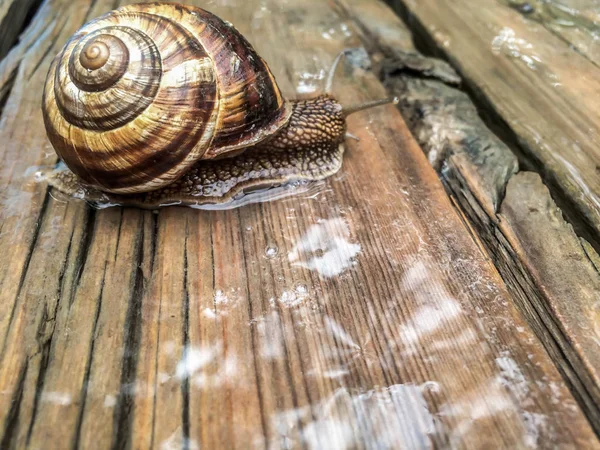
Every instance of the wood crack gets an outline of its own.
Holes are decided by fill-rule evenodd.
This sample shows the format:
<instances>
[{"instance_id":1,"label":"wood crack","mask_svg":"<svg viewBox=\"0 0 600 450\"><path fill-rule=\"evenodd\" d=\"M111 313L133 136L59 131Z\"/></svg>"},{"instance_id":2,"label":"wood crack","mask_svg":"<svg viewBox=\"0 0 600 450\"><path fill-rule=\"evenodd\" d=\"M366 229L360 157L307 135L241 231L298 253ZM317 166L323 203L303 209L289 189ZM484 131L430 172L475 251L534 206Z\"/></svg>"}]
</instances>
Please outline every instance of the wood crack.
<instances>
[{"instance_id":1,"label":"wood crack","mask_svg":"<svg viewBox=\"0 0 600 450\"><path fill-rule=\"evenodd\" d=\"M43 218L49 201L49 192L47 191L38 215L35 228L33 232L32 238L23 266L18 287L10 314L7 326L5 331L4 342L6 343L8 334L10 331L12 322L15 314L16 308L19 303L17 300L21 294L22 289L33 253L36 247L36 244L38 240ZM6 344L0 352L0 360L4 357L4 353L6 348Z\"/></svg>"},{"instance_id":2,"label":"wood crack","mask_svg":"<svg viewBox=\"0 0 600 450\"><path fill-rule=\"evenodd\" d=\"M158 367L160 343L160 332L161 328L158 327L156 335L156 349L154 357L154 378L153 395L151 433L150 448L154 448L154 444L156 435L156 418L157 414L156 411L158 383ZM156 260L157 253L156 251L160 241L161 233L157 217L152 213L154 223L152 247L151 254L152 254L151 273L154 274L154 267ZM159 301L157 317L160 321L162 312L162 297ZM151 283L156 283L156 277L151 277Z\"/></svg>"},{"instance_id":3,"label":"wood crack","mask_svg":"<svg viewBox=\"0 0 600 450\"><path fill-rule=\"evenodd\" d=\"M9 5L8 9L0 19L0 60L2 60L18 40L19 36L27 27L41 6L44 0L8 0ZM2 12L3 2L0 6L0 15Z\"/></svg>"},{"instance_id":4,"label":"wood crack","mask_svg":"<svg viewBox=\"0 0 600 450\"><path fill-rule=\"evenodd\" d=\"M121 237L121 230L123 223L123 213L124 209L120 208L119 212L120 214L118 227L116 231L116 241L115 245L116 247L115 255L113 261L114 262L116 262L119 254L119 245Z\"/></svg>"},{"instance_id":5,"label":"wood crack","mask_svg":"<svg viewBox=\"0 0 600 450\"><path fill-rule=\"evenodd\" d=\"M19 67L18 65L11 71L6 80L5 83L0 86L0 120L2 119L5 107L7 103L15 83Z\"/></svg>"},{"instance_id":6,"label":"wood crack","mask_svg":"<svg viewBox=\"0 0 600 450\"><path fill-rule=\"evenodd\" d=\"M46 191L46 193L36 221L36 226L34 230L32 240L28 250L27 255L24 262L23 269L21 275L17 292L17 299L22 291L23 285L35 247L37 243L45 212L48 206L50 196L49 195L49 191ZM14 309L11 314L11 321L14 314ZM10 328L10 321L9 326Z\"/></svg>"},{"instance_id":7,"label":"wood crack","mask_svg":"<svg viewBox=\"0 0 600 450\"><path fill-rule=\"evenodd\" d=\"M17 426L17 422L20 408L24 392L25 382L28 366L28 360L26 360L22 367L17 387L14 393L9 413L5 423L5 425L0 443L0 448L5 449L13 448L12 447L14 437L15 439L14 432Z\"/></svg>"},{"instance_id":8,"label":"wood crack","mask_svg":"<svg viewBox=\"0 0 600 450\"><path fill-rule=\"evenodd\" d=\"M36 74L38 70L45 61L48 56L52 54L52 52L56 51L56 44L61 35L62 32L69 23L69 20L64 20L45 51L41 56L36 64L33 68L29 73L27 79L28 83L32 78Z\"/></svg>"},{"instance_id":9,"label":"wood crack","mask_svg":"<svg viewBox=\"0 0 600 450\"><path fill-rule=\"evenodd\" d=\"M64 277L67 270L67 266L72 249L76 229L74 227L71 233L69 240L67 249L65 253L65 257L62 263L61 269L59 273L58 283L57 284L58 288L57 293L57 297L59 300L56 305L53 318L55 319L59 304L65 290L65 286L64 285L65 281Z\"/></svg>"},{"instance_id":10,"label":"wood crack","mask_svg":"<svg viewBox=\"0 0 600 450\"><path fill-rule=\"evenodd\" d=\"M99 0L91 0L88 11L87 12L83 21L84 24L90 21L91 19L90 15L91 15L98 1Z\"/></svg>"},{"instance_id":11,"label":"wood crack","mask_svg":"<svg viewBox=\"0 0 600 450\"><path fill-rule=\"evenodd\" d=\"M458 205L478 231L478 235L484 243L488 253L511 292L513 298L551 357L587 416L596 433L600 435L600 405L594 399L600 398L600 392L592 392L597 389L592 375L586 370L579 354L573 350L570 336L564 333L560 322L556 319L555 314L548 306L547 296L540 288L538 282L531 276L531 270L524 266L521 259L501 229L486 215L478 201L470 193L470 189L458 171L447 172L444 184L459 201Z\"/></svg>"},{"instance_id":12,"label":"wood crack","mask_svg":"<svg viewBox=\"0 0 600 450\"><path fill-rule=\"evenodd\" d=\"M145 279L142 267L143 261L143 249L145 237L145 228L143 228L137 239L136 249L133 259L136 269L130 288L131 295L128 302L128 307L125 319L123 361L121 372L121 390L117 400L113 418L113 429L115 430L111 447L115 449L123 449L131 447L131 428L134 412L135 380L139 356L142 327L142 311L145 288Z\"/></svg>"},{"instance_id":13,"label":"wood crack","mask_svg":"<svg viewBox=\"0 0 600 450\"><path fill-rule=\"evenodd\" d=\"M39 370L36 385L33 408L30 421L28 427L26 441L26 446L29 445L37 415L44 386L44 383L49 361L50 351L52 343L53 332L48 339L43 344L41 348L41 358ZM57 310L59 301L57 304Z\"/></svg>"},{"instance_id":14,"label":"wood crack","mask_svg":"<svg viewBox=\"0 0 600 450\"><path fill-rule=\"evenodd\" d=\"M96 308L94 320L92 328L91 338L89 352L88 352L86 365L80 397L81 398L78 416L75 426L75 436L71 447L73 450L77 450L80 446L80 441L83 419L88 392L92 363L95 355L94 348L98 330L97 331L103 300L103 294L106 278L106 273L108 265L108 261L105 261L102 278L101 280L99 293L96 300Z\"/></svg>"},{"instance_id":15,"label":"wood crack","mask_svg":"<svg viewBox=\"0 0 600 450\"><path fill-rule=\"evenodd\" d=\"M600 253L600 237L598 233L598 226L593 217L576 202L573 202L573 194L565 191L564 186L558 181L555 173L548 170L546 165L524 140L519 137L515 131L506 121L496 105L491 101L482 88L467 77L460 86L461 90L470 97L472 103L477 107L480 117L491 132L495 133L502 141L517 157L523 170L533 171L540 175L550 190L553 198L562 209L566 220L571 224L579 235L585 239ZM441 58L456 67L452 55L441 48L420 20L411 11L405 0L388 0L413 34L416 47L425 55Z\"/></svg>"},{"instance_id":16,"label":"wood crack","mask_svg":"<svg viewBox=\"0 0 600 450\"><path fill-rule=\"evenodd\" d=\"M260 369L261 365L257 345L258 337L256 327L254 325L250 327L251 340L250 338L250 345L252 356L252 360L254 371L254 381L256 385L261 420L262 434L266 440L269 436L269 428L267 424L266 411L261 383ZM240 233L240 238L242 245L242 250L240 253L241 262L246 274L245 280L246 294L248 309L248 317L251 321L255 319L255 315L253 309L252 300L250 295L251 289L249 277L250 269L245 253L243 250L245 246L243 233ZM214 259L213 226L211 220L211 251ZM215 273L213 270L213 290L216 286ZM268 441L266 447L270 446ZM239 212L237 213L239 221Z\"/></svg>"},{"instance_id":17,"label":"wood crack","mask_svg":"<svg viewBox=\"0 0 600 450\"><path fill-rule=\"evenodd\" d=\"M186 219L185 230L184 250L183 261L183 286L184 294L182 304L182 313L183 317L182 326L183 349L184 355L190 352L189 323L190 303L188 283L188 249L189 227L189 221ZM183 378L181 386L183 404L182 411L182 423L183 445L183 450L189 450L190 446L190 384L189 375Z\"/></svg>"},{"instance_id":18,"label":"wood crack","mask_svg":"<svg viewBox=\"0 0 600 450\"><path fill-rule=\"evenodd\" d=\"M381 77L385 85L396 95L402 95L399 107L412 131L438 172L448 193L458 201L454 205L462 211L475 230L487 253L500 273L520 310L533 328L573 393L596 432L600 435L600 389L597 384L597 369L590 361L594 361L593 343L583 344L589 338L583 333L573 335L578 318L569 316L569 310L560 310L566 302L575 302L581 310L579 320L586 318L589 301L574 296L585 292L566 294L557 286L547 287L551 270L544 265L541 269L537 266L545 263L543 245L540 257L514 247L532 248L526 239L531 239L517 220L527 220L527 210L507 211L512 221L502 220L499 211L524 203L523 198L517 202L514 191L511 199L507 200L507 186L523 185L522 190L532 196L538 195L542 205L558 204L541 212L550 216L562 215L572 227L574 235L570 238L568 226L547 232L558 233L556 238L576 240L578 253L585 253L579 242L580 235L597 246L596 235L591 227L582 227L581 215L576 220L567 206L571 204L552 183L550 195L543 193L543 185L528 189L524 183L531 179L532 173L517 169L516 156L523 166L543 173L541 161L532 161L526 157L516 136L503 121L493 106L480 103L485 96L457 90L437 81L404 69L396 70L398 54L397 50L391 66L389 59L380 59ZM371 53L393 54L393 50L385 48L387 44L371 34L379 31L373 24L362 24ZM412 33L428 44L420 47L436 46L432 38L417 20L408 20ZM351 18L360 24L363 19L358 14ZM518 233L509 239L505 233ZM428 54L440 54L438 48ZM594 265L594 277L599 274ZM591 259L583 257L586 264ZM477 88L467 85L468 90Z\"/></svg>"},{"instance_id":19,"label":"wood crack","mask_svg":"<svg viewBox=\"0 0 600 450\"><path fill-rule=\"evenodd\" d=\"M158 237L158 223L157 214L151 214L150 216L152 232L151 242L150 261L149 270L152 274L154 270L154 266L156 258L156 253Z\"/></svg>"},{"instance_id":20,"label":"wood crack","mask_svg":"<svg viewBox=\"0 0 600 450\"><path fill-rule=\"evenodd\" d=\"M75 269L74 270L75 275L73 278L73 283L71 287L71 293L69 301L69 306L70 308L75 300L75 295L77 288L80 284L82 274L83 274L88 257L88 254L90 250L96 224L96 217L97 213L95 209L91 208L87 208L89 212L86 216L85 227L81 240L81 244L76 258L74 264Z\"/></svg>"}]
</instances>

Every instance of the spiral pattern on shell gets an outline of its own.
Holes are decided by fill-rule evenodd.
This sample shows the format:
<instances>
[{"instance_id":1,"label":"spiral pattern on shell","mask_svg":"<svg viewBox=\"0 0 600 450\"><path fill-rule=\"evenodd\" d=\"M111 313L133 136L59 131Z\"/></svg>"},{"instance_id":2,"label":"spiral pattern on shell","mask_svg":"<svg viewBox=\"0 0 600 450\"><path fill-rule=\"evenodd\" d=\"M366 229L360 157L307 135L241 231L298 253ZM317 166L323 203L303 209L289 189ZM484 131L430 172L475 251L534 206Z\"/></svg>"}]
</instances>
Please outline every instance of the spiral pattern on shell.
<instances>
[{"instance_id":1,"label":"spiral pattern on shell","mask_svg":"<svg viewBox=\"0 0 600 450\"><path fill-rule=\"evenodd\" d=\"M291 110L282 97L270 70L241 34L229 24L202 9L173 4L152 3L128 6L111 12L85 25L68 42L52 64L45 85L43 104L45 124L50 141L67 166L85 182L108 192L131 193L153 190L173 182L199 160L231 154L270 137L288 121Z\"/></svg>"}]
</instances>

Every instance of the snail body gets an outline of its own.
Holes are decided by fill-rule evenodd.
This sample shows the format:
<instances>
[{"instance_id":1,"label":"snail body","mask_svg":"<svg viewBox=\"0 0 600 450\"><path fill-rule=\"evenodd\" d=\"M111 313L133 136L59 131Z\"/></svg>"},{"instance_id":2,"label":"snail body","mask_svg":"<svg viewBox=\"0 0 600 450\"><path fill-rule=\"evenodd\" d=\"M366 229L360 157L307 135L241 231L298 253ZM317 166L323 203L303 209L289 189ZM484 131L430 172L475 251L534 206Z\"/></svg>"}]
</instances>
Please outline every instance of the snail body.
<instances>
[{"instance_id":1,"label":"snail body","mask_svg":"<svg viewBox=\"0 0 600 450\"><path fill-rule=\"evenodd\" d=\"M44 89L43 116L49 140L68 168L54 172L49 178L51 184L68 193L119 204L153 208L166 204L197 205L226 202L242 191L303 179L316 180L330 175L341 168L347 114L364 107L345 109L329 94L305 101L284 100L268 66L243 36L228 23L202 9L170 3L150 3L122 7L88 23L75 33L52 63Z\"/></svg>"}]
</instances>

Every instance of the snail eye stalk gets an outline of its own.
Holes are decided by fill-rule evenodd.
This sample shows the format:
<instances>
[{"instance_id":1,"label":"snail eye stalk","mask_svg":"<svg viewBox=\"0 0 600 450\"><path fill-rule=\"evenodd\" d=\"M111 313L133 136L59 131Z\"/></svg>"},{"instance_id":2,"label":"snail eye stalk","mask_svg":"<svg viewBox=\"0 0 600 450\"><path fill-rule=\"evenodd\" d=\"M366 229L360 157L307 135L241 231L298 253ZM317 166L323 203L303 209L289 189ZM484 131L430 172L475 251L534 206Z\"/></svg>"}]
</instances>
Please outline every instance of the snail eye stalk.
<instances>
[{"instance_id":1,"label":"snail eye stalk","mask_svg":"<svg viewBox=\"0 0 600 450\"><path fill-rule=\"evenodd\" d=\"M338 67L342 59L346 54L348 50L344 49L335 58L329 71L325 86L325 94L330 94L332 93L334 77Z\"/></svg>"},{"instance_id":2,"label":"snail eye stalk","mask_svg":"<svg viewBox=\"0 0 600 450\"><path fill-rule=\"evenodd\" d=\"M343 107L342 112L345 117L356 112L390 103L396 104L400 101L398 97L391 97L383 99L367 102L346 107ZM333 62L328 74L325 86L325 94L332 94L333 83L337 69L343 57L348 53L349 49L343 49L336 57Z\"/></svg>"},{"instance_id":3,"label":"snail eye stalk","mask_svg":"<svg viewBox=\"0 0 600 450\"><path fill-rule=\"evenodd\" d=\"M362 103L348 106L342 108L342 114L346 117L354 113L364 110L391 103L395 105L399 102L399 97L391 97Z\"/></svg>"}]
</instances>

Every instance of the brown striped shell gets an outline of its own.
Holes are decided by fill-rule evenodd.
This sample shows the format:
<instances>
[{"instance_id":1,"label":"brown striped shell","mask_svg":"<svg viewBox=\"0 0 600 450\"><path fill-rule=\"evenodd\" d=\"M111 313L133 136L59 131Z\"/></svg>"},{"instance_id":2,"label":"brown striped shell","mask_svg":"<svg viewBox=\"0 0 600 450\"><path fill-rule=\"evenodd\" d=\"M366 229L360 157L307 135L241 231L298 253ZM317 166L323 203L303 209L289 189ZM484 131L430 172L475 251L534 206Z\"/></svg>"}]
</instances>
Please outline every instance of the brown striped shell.
<instances>
[{"instance_id":1,"label":"brown striped shell","mask_svg":"<svg viewBox=\"0 0 600 450\"><path fill-rule=\"evenodd\" d=\"M111 12L85 25L70 39L51 65L44 91L43 112L48 136L57 153L70 169L85 182L107 192L123 193L145 192L165 186L182 176L197 160L231 155L270 137L288 122L292 109L283 98L268 67L243 36L228 23L202 9L174 4L151 3L128 6Z\"/></svg>"}]
</instances>

